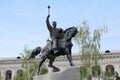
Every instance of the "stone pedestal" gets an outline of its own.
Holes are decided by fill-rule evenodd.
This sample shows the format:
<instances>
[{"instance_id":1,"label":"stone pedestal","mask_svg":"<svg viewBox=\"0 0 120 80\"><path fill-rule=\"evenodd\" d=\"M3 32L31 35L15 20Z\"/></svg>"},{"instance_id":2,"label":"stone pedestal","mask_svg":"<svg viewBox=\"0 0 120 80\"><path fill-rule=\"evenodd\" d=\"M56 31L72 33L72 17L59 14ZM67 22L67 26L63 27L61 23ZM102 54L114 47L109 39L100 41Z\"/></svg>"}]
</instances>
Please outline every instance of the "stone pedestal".
<instances>
[{"instance_id":1,"label":"stone pedestal","mask_svg":"<svg viewBox=\"0 0 120 80\"><path fill-rule=\"evenodd\" d=\"M59 72L53 72L55 73L51 72L48 72L48 74L36 76L34 76L34 80L80 80L80 72L79 67L71 67L67 68Z\"/></svg>"}]
</instances>

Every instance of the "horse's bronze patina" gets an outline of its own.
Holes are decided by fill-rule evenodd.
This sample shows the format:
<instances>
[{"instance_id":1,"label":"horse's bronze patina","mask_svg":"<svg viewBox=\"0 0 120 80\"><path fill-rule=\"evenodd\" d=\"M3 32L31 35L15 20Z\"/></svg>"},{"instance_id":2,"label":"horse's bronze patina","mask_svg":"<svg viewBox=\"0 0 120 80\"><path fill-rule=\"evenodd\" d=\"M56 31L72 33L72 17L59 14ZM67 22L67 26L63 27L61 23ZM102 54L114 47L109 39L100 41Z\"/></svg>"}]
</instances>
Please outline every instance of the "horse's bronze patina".
<instances>
[{"instance_id":1,"label":"horse's bronze patina","mask_svg":"<svg viewBox=\"0 0 120 80\"><path fill-rule=\"evenodd\" d=\"M36 56L40 51L41 59L39 63L38 72L38 76L40 71L40 67L41 67L43 62L47 59L49 59L49 63L48 66L53 68L53 72L55 72L59 71L59 68L55 67L53 64L54 61L56 57L60 56L61 55L66 55L68 60L70 64L70 66L74 66L73 61L72 63L71 49L73 45L71 41L73 39L71 38L75 36L77 32L77 28L75 27L69 27L71 28L67 28L64 32L64 37L61 39L60 39L58 43L59 49L57 53L54 53L54 52L51 46L52 46L52 41L48 41L48 42L44 48L42 49L38 47L37 47L35 51L35 49L33 50L29 58L30 59L31 58L35 58L31 56ZM36 51L36 54L35 52Z\"/></svg>"}]
</instances>

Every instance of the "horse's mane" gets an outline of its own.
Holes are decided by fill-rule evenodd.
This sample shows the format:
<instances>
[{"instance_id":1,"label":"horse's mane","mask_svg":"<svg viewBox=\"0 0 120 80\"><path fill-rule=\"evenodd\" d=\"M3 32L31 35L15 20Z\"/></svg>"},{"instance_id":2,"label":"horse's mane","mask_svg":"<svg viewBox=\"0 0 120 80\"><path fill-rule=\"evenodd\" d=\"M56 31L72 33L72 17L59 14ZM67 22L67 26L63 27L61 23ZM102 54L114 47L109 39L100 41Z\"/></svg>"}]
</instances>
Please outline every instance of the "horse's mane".
<instances>
[{"instance_id":1,"label":"horse's mane","mask_svg":"<svg viewBox=\"0 0 120 80\"><path fill-rule=\"evenodd\" d=\"M68 28L63 32L65 33L71 29L76 27L70 27Z\"/></svg>"},{"instance_id":2,"label":"horse's mane","mask_svg":"<svg viewBox=\"0 0 120 80\"><path fill-rule=\"evenodd\" d=\"M77 28L75 27L70 27L68 28L64 31L65 35L65 39L68 40L69 40L73 37L74 37L77 32Z\"/></svg>"}]
</instances>

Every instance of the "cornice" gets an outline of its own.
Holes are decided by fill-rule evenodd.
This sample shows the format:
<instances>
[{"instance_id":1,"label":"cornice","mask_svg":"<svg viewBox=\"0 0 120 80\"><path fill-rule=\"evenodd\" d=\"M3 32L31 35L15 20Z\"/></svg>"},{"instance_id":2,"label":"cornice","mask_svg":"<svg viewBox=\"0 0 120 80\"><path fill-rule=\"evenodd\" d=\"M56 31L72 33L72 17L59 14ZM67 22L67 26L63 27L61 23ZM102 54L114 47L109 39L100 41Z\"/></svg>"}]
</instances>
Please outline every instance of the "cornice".
<instances>
[{"instance_id":1,"label":"cornice","mask_svg":"<svg viewBox=\"0 0 120 80\"><path fill-rule=\"evenodd\" d=\"M4 65L13 64L21 64L22 60L23 59L9 59L11 60L7 59L5 60L0 60L0 65ZM103 55L104 59L110 59L113 58L111 59L116 58L120 58L120 53L104 53ZM66 56L64 56L56 58L56 62L59 61L57 62L67 61L67 60ZM80 55L73 55L72 57L73 61L81 60L80 59ZM40 58L36 58L36 59L39 63ZM47 59L46 62L48 61Z\"/></svg>"}]
</instances>

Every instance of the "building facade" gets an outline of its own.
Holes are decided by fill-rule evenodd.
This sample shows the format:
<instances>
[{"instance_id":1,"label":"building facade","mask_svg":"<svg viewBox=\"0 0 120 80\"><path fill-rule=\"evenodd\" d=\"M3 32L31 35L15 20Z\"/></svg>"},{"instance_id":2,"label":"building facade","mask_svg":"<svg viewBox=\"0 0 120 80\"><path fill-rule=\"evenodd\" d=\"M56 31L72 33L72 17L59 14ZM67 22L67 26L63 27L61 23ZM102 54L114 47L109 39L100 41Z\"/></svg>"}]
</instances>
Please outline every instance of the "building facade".
<instances>
[{"instance_id":1,"label":"building facade","mask_svg":"<svg viewBox=\"0 0 120 80\"><path fill-rule=\"evenodd\" d=\"M0 59L0 75L2 76L3 80L13 80L14 76L20 71L22 70L21 64L22 60L23 59L19 59L15 58L17 59ZM119 76L120 74L120 53L119 51L117 52L107 52L103 54L104 58L105 59L99 60L98 64L99 63L102 69L102 71L107 71L105 70L111 69L117 72ZM58 67L62 70L64 70L64 68L66 68L70 67L69 64L69 63L66 57L58 57L54 63L54 65ZM76 66L80 66L81 64L80 60L80 56L78 55L74 55L73 58L73 62L75 65ZM48 63L48 61L46 61L45 64L46 66ZM37 58L38 60L40 59L38 58Z\"/></svg>"}]
</instances>

